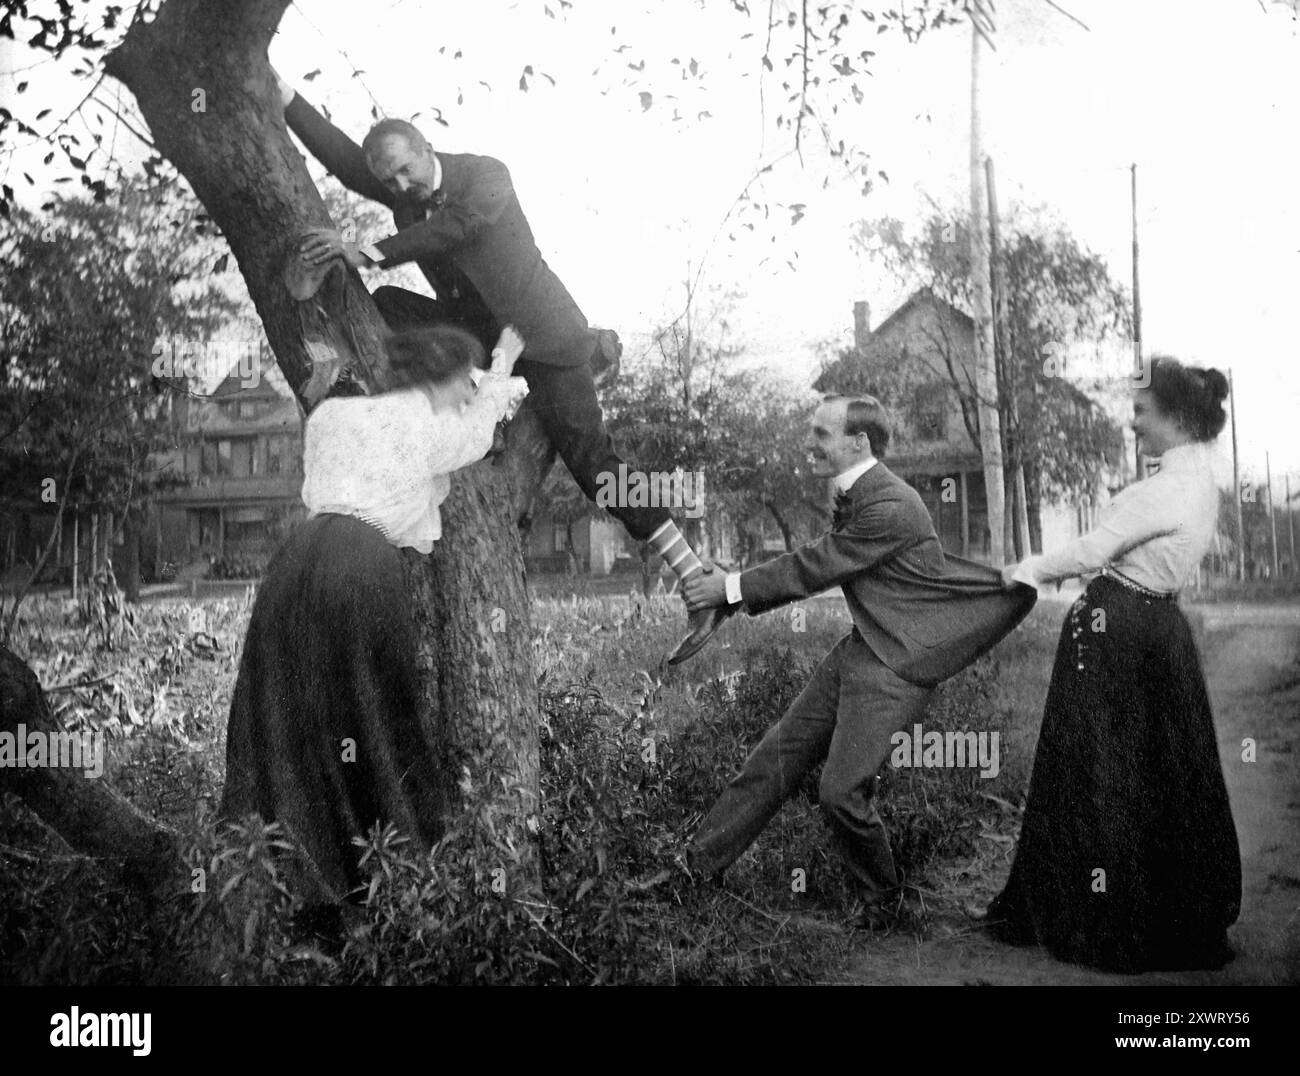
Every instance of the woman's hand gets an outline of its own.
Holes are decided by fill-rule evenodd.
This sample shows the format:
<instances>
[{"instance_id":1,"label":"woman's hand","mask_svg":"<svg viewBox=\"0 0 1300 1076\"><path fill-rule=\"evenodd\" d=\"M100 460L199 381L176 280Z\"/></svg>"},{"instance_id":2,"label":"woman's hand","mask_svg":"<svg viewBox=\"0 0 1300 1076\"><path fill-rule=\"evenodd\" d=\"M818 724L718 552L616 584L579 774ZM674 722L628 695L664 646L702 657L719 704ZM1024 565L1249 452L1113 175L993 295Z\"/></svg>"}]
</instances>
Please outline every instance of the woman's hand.
<instances>
[{"instance_id":1,"label":"woman's hand","mask_svg":"<svg viewBox=\"0 0 1300 1076\"><path fill-rule=\"evenodd\" d=\"M276 81L277 86L282 106L286 109L296 95L296 91L282 78L276 70L272 67L272 73Z\"/></svg>"},{"instance_id":2,"label":"woman's hand","mask_svg":"<svg viewBox=\"0 0 1300 1076\"><path fill-rule=\"evenodd\" d=\"M492 352L491 372L506 376L510 376L516 361L524 349L525 345L523 338L514 327L509 325L504 328L498 341Z\"/></svg>"},{"instance_id":3,"label":"woman's hand","mask_svg":"<svg viewBox=\"0 0 1300 1076\"><path fill-rule=\"evenodd\" d=\"M1020 565L1014 563L1006 566L1001 570L1003 586L1010 589L1017 581L1014 577Z\"/></svg>"}]
</instances>

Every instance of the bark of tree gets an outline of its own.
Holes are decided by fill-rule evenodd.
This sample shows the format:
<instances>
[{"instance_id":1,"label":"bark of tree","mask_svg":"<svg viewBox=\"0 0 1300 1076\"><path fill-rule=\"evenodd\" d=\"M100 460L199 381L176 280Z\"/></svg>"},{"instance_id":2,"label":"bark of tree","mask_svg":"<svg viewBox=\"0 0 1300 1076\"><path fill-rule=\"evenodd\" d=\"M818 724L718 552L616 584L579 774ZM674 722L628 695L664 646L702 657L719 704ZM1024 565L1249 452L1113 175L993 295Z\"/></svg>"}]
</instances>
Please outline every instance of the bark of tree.
<instances>
[{"instance_id":1,"label":"bark of tree","mask_svg":"<svg viewBox=\"0 0 1300 1076\"><path fill-rule=\"evenodd\" d=\"M56 767L22 768L0 766L0 788L16 795L75 850L96 860L108 877L147 894L162 896L184 883L180 847L174 833L136 809L104 780L87 780L80 770ZM50 733L60 731L36 676L16 654L0 644L0 731L17 736L21 724L26 732Z\"/></svg>"},{"instance_id":2,"label":"bark of tree","mask_svg":"<svg viewBox=\"0 0 1300 1076\"><path fill-rule=\"evenodd\" d=\"M133 508L126 511L123 521L123 543L121 560L122 564L121 571L117 573L125 601L133 604L140 602L141 574L141 545L140 522L138 510Z\"/></svg>"},{"instance_id":3,"label":"bark of tree","mask_svg":"<svg viewBox=\"0 0 1300 1076\"><path fill-rule=\"evenodd\" d=\"M384 386L383 321L355 271L334 270L313 301L295 303L280 280L283 263L302 231L332 223L285 126L266 50L289 0L235 0L217 5L196 0L165 0L151 22L136 22L104 66L134 94L159 150L189 182L231 248L280 367L308 413L344 367L375 388ZM533 497L555 456L534 416L512 423L503 456L460 473L443 508L444 537L427 558L405 550L403 558L418 622L418 648L424 681L422 719L444 751L444 824L459 813L468 792L479 806L496 806L496 832L521 849L524 869L531 869L531 816L538 808L538 703L531 653L531 630L517 520L528 515ZM93 846L107 818L129 858L154 852L161 863L170 854L156 827L107 795L102 782L84 782L98 786L90 793L56 784L24 796L74 847ZM323 338L342 359L313 365L305 345L308 335Z\"/></svg>"}]
</instances>

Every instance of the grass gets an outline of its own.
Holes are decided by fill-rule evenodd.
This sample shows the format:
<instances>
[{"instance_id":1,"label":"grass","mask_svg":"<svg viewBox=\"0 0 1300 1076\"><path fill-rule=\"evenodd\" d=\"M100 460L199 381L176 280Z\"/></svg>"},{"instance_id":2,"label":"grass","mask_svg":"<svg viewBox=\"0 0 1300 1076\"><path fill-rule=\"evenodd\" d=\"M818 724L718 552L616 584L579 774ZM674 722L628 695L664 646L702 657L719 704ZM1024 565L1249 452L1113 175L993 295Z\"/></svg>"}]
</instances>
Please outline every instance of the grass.
<instances>
[{"instance_id":1,"label":"grass","mask_svg":"<svg viewBox=\"0 0 1300 1076\"><path fill-rule=\"evenodd\" d=\"M374 880L364 902L337 933L308 934L284 866L283 836L252 819L236 834L214 835L210 825L223 779L225 719L250 597L161 602L137 608L131 626L108 624L94 606L38 596L25 611L12 648L34 667L65 726L103 729L109 736L108 778L131 801L185 835L193 862L206 870L207 887L154 913L107 889L100 875L11 798L0 809L0 981L20 983L225 982L302 983L467 982L808 982L830 977L849 960L852 893L816 806L816 774L726 876L724 887L693 887L677 879L644 891L629 883L658 872L850 622L840 602L810 602L758 618L734 617L704 654L677 670L660 664L682 633L681 603L673 597L636 601L592 595L538 598L533 605L534 648L542 702L543 815L539 840L541 878L505 895L492 889L491 866L516 853L493 843L493 820L470 814L427 856L392 832L371 832L366 855ZM936 902L986 898L992 869L1010 850L1026 785L1062 609L1046 604L994 652L940 688L924 724L929 729L999 730L1001 772L985 780L974 770L884 770L878 802L913 900L905 925L923 937Z\"/></svg>"}]
</instances>

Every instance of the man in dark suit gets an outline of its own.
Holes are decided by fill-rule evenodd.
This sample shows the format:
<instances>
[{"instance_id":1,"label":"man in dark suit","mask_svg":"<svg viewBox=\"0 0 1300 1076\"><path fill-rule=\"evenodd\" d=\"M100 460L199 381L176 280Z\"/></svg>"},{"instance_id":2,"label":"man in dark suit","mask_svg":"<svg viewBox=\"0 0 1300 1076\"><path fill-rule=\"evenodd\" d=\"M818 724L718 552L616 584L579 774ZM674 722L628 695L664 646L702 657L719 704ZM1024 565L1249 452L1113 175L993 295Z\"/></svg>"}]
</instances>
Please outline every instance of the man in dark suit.
<instances>
[{"instance_id":1,"label":"man in dark suit","mask_svg":"<svg viewBox=\"0 0 1300 1076\"><path fill-rule=\"evenodd\" d=\"M396 287L380 287L372 295L391 330L441 322L456 324L477 336L489 353L504 326L513 325L525 339L525 351L515 370L527 380L533 405L553 446L588 499L595 501L598 488L626 467L605 427L591 366L617 366L616 336L593 330L570 294L542 257L503 163L487 156L435 153L419 130L405 120L380 120L359 145L328 121L277 75L286 122L318 160L349 189L391 208L398 233L371 245L348 241L335 229L316 230L303 243L299 256L307 266L320 270L337 257L356 267L388 268L414 260L434 289L436 300ZM702 567L665 507L616 503L606 506L636 541L647 541L683 581ZM673 655L680 661L701 648L726 616L722 610L702 609L690 615L689 632Z\"/></svg>"},{"instance_id":2,"label":"man in dark suit","mask_svg":"<svg viewBox=\"0 0 1300 1076\"><path fill-rule=\"evenodd\" d=\"M817 763L824 761L819 801L865 899L864 925L881 925L897 905L899 883L887 835L873 802L877 773L890 753L892 734L919 721L936 685L986 652L1018 623L1035 603L1036 591L1027 585L1005 590L998 570L945 555L920 495L879 462L890 437L885 410L873 397L827 397L813 414L808 448L817 474L835 478L837 493L832 531L809 545L740 573L701 572L685 583L688 609L743 607L751 616L841 585L854 625L819 665L807 686L761 742L702 823L687 852L688 868L708 876L720 873L744 851Z\"/></svg>"}]
</instances>

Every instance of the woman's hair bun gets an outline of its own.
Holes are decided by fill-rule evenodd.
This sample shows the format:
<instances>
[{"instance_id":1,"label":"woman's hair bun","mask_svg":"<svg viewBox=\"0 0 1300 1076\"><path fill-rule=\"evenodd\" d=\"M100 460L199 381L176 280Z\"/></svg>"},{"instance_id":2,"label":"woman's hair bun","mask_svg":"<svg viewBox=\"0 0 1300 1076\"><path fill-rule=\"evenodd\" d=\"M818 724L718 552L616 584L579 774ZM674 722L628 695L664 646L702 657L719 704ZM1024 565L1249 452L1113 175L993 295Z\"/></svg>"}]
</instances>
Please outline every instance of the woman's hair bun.
<instances>
[{"instance_id":1,"label":"woman's hair bun","mask_svg":"<svg viewBox=\"0 0 1300 1076\"><path fill-rule=\"evenodd\" d=\"M1206 390L1211 400L1216 403L1222 402L1228 397L1229 387L1227 379L1222 372L1215 368L1207 368L1203 371Z\"/></svg>"}]
</instances>

